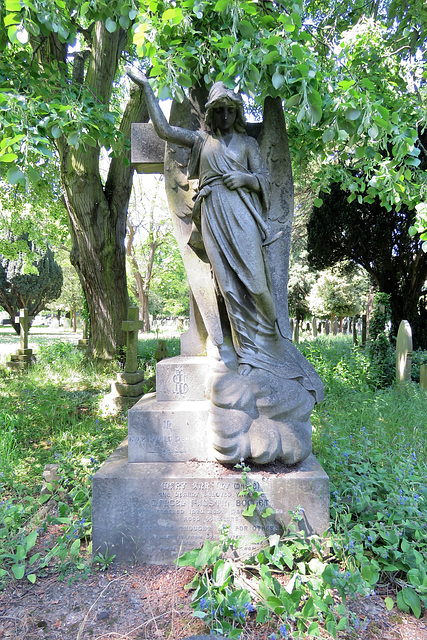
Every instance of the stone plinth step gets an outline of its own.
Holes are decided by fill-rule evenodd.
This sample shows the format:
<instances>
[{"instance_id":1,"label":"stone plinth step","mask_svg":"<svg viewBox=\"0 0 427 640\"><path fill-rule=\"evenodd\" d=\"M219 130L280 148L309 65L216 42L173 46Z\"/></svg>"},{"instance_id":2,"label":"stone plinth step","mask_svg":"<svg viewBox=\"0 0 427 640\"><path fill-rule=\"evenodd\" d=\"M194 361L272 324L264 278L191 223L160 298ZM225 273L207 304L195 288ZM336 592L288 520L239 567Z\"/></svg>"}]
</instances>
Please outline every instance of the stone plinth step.
<instances>
[{"instance_id":1,"label":"stone plinth step","mask_svg":"<svg viewBox=\"0 0 427 640\"><path fill-rule=\"evenodd\" d=\"M156 385L157 399L159 402L176 401L201 401L205 399L204 388L205 379L208 373L208 358L201 356L186 357L182 356L177 356L159 361L156 368Z\"/></svg>"},{"instance_id":2,"label":"stone plinth step","mask_svg":"<svg viewBox=\"0 0 427 640\"><path fill-rule=\"evenodd\" d=\"M143 380L142 381L134 384L123 383L119 382L114 382L112 385L112 392L116 391L119 396L129 397L136 398L136 397L140 398L144 393L146 386Z\"/></svg>"},{"instance_id":3,"label":"stone plinth step","mask_svg":"<svg viewBox=\"0 0 427 640\"><path fill-rule=\"evenodd\" d=\"M243 488L240 472L213 462L157 463L128 463L127 445L125 441L100 468L93 478L93 553L115 554L117 562L139 562L149 564L172 565L179 555L191 549L201 547L206 539L219 539L219 529L222 524L230 524L230 537L236 537L279 533L291 518L289 512L301 507L304 519L298 524L309 534L323 534L329 528L329 479L313 455L293 468L280 467L276 461L274 470L249 471L249 477L256 491L262 492L257 502L260 510L270 506L275 513L264 519L256 515L251 518L242 517L242 513L248 504L246 498L238 495Z\"/></svg>"},{"instance_id":4,"label":"stone plinth step","mask_svg":"<svg viewBox=\"0 0 427 640\"><path fill-rule=\"evenodd\" d=\"M184 462L196 458L200 460L215 460L214 454L210 439L207 434L208 401L181 401L159 402L158 394L152 393L143 397L128 413L129 461L133 463L148 462Z\"/></svg>"},{"instance_id":5,"label":"stone plinth step","mask_svg":"<svg viewBox=\"0 0 427 640\"><path fill-rule=\"evenodd\" d=\"M10 362L6 362L6 366L10 369L14 371L22 371L26 369L29 365L30 363L26 361L8 361Z\"/></svg>"},{"instance_id":6,"label":"stone plinth step","mask_svg":"<svg viewBox=\"0 0 427 640\"><path fill-rule=\"evenodd\" d=\"M34 351L30 348L26 349L20 348L18 348L15 353L20 356L32 356L33 352Z\"/></svg>"},{"instance_id":7,"label":"stone plinth step","mask_svg":"<svg viewBox=\"0 0 427 640\"><path fill-rule=\"evenodd\" d=\"M27 363L30 362L31 358L31 355L29 354L30 355L11 354L11 361L14 362L23 362Z\"/></svg>"}]
</instances>

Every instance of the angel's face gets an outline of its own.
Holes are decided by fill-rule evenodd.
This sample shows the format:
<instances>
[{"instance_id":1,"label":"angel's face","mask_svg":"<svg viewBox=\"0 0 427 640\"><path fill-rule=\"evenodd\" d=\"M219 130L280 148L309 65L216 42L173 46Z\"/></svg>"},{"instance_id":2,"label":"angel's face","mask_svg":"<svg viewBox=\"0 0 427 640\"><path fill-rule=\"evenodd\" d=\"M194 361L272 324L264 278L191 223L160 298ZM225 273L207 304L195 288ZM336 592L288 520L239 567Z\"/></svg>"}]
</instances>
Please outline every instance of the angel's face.
<instances>
[{"instance_id":1,"label":"angel's face","mask_svg":"<svg viewBox=\"0 0 427 640\"><path fill-rule=\"evenodd\" d=\"M237 115L237 111L235 106L227 102L224 102L214 106L212 112L212 118L214 130L219 130L223 134L233 130L234 124L236 120Z\"/></svg>"}]
</instances>

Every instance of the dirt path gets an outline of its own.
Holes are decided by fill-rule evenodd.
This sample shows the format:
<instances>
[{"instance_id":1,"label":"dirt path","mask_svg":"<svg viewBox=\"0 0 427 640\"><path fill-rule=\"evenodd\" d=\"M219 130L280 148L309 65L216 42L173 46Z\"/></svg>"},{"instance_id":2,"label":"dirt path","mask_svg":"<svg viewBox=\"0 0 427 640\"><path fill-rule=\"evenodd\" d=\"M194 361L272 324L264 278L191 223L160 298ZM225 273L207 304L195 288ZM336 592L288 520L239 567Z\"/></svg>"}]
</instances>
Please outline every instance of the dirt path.
<instances>
[{"instance_id":1,"label":"dirt path","mask_svg":"<svg viewBox=\"0 0 427 640\"><path fill-rule=\"evenodd\" d=\"M11 640L139 640L148 639L181 640L197 633L207 633L203 623L192 616L191 595L184 587L192 578L193 570L185 568L168 568L156 566L114 566L109 571L91 574L84 579L80 577L73 582L65 580L61 581L55 576L38 579L35 585L19 582L11 582L0 594L0 638ZM396 610L387 611L380 596L372 596L368 598L359 598L349 606L354 613L356 622L352 630L339 633L338 640L427 640L427 617L417 620ZM270 640L276 626L255 627L254 620L250 618L240 640ZM323 633L322 638L330 638L329 634Z\"/></svg>"}]
</instances>

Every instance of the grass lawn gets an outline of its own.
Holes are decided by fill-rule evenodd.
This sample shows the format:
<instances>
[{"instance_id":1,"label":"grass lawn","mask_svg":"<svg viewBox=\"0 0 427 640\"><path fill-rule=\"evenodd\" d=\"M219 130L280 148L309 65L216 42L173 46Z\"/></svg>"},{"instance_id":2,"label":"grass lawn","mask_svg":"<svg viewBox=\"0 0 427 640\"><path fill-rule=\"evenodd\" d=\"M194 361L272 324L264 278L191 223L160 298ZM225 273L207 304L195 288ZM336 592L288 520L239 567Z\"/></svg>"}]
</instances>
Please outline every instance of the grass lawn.
<instances>
[{"instance_id":1,"label":"grass lawn","mask_svg":"<svg viewBox=\"0 0 427 640\"><path fill-rule=\"evenodd\" d=\"M231 562L223 550L238 543L222 538L221 542L205 549L195 597L195 613L213 629L237 638L240 624L250 607L256 608L259 621L275 617L282 632L315 634L320 623L332 634L353 623L346 614L345 599L357 593L387 592L386 605L419 615L427 602L427 502L426 459L427 393L416 383L378 388L375 369L362 349L353 348L350 337L321 337L303 342L299 347L316 368L326 385L326 400L313 411L313 448L331 480L331 525L329 558L324 555L326 540L305 541L297 531L288 530L281 539L267 540L264 551L251 562L251 575L259 587L257 597L241 585L249 566L242 561ZM24 376L12 375L0 365L0 543L0 582L13 579L34 581L49 572L69 573L93 571L90 558L91 518L91 476L127 434L126 415L104 415L99 407L116 373L115 366L97 368L74 346L80 334L33 329L29 339L37 362ZM157 339L146 335L139 343L139 357L149 376L154 370ZM49 486L50 493L40 496L43 468L48 463L59 463L59 486ZM8 329L0 328L0 352L12 345L16 350L19 339ZM58 532L48 547L37 551L37 538L53 524ZM179 339L168 338L169 356L179 353ZM199 551L182 561L197 567L201 562ZM276 577L277 573L290 574L286 589ZM343 603L336 607L329 590L337 590ZM108 558L98 558L98 566L108 566Z\"/></svg>"}]
</instances>

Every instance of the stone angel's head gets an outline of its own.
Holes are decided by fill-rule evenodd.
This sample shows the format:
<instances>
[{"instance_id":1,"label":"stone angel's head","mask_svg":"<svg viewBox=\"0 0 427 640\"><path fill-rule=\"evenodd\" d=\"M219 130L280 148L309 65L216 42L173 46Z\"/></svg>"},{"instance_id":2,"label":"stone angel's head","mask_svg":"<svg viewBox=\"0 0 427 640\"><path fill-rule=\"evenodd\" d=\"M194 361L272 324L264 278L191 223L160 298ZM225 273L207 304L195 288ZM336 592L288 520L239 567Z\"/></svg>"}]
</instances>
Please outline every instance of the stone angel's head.
<instances>
[{"instance_id":1,"label":"stone angel's head","mask_svg":"<svg viewBox=\"0 0 427 640\"><path fill-rule=\"evenodd\" d=\"M205 117L205 121L208 129L214 129L213 114L213 110L216 108L226 106L233 106L236 110L236 117L234 123L234 130L239 133L245 133L245 121L243 101L240 93L236 93L231 89L225 86L223 82L219 81L219 82L214 83L210 90L207 103L205 105L206 112Z\"/></svg>"}]
</instances>

